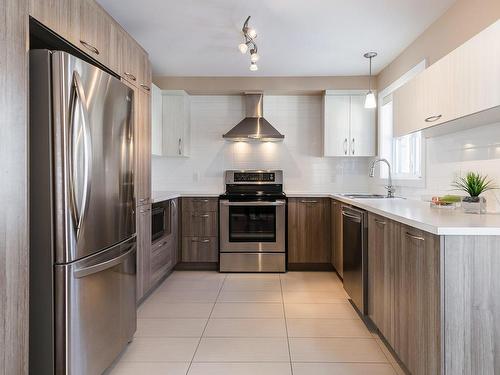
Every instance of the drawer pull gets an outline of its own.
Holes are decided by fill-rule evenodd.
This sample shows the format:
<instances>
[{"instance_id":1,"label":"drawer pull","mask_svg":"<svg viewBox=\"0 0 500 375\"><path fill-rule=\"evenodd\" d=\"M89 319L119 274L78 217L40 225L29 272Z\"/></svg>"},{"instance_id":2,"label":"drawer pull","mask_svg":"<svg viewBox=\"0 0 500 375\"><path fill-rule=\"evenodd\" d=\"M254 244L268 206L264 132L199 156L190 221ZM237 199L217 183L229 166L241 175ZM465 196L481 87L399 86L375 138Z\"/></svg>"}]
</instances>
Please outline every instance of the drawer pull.
<instances>
[{"instance_id":1,"label":"drawer pull","mask_svg":"<svg viewBox=\"0 0 500 375\"><path fill-rule=\"evenodd\" d=\"M208 214L197 214L193 213L192 215L193 217L197 217L205 219L210 217L210 215Z\"/></svg>"},{"instance_id":2,"label":"drawer pull","mask_svg":"<svg viewBox=\"0 0 500 375\"><path fill-rule=\"evenodd\" d=\"M193 201L196 202L207 203L210 201L207 199L194 199Z\"/></svg>"},{"instance_id":3,"label":"drawer pull","mask_svg":"<svg viewBox=\"0 0 500 375\"><path fill-rule=\"evenodd\" d=\"M80 43L86 48L92 52L97 55L99 55L100 52L99 51L96 47L85 41L84 40L80 40Z\"/></svg>"},{"instance_id":4,"label":"drawer pull","mask_svg":"<svg viewBox=\"0 0 500 375\"><path fill-rule=\"evenodd\" d=\"M140 213L145 214L151 211L149 210L151 209L146 209L144 210L140 210Z\"/></svg>"},{"instance_id":5,"label":"drawer pull","mask_svg":"<svg viewBox=\"0 0 500 375\"><path fill-rule=\"evenodd\" d=\"M302 200L299 202L307 204L311 203L309 204L315 204L319 202L316 200Z\"/></svg>"},{"instance_id":6,"label":"drawer pull","mask_svg":"<svg viewBox=\"0 0 500 375\"><path fill-rule=\"evenodd\" d=\"M430 122L434 122L438 120L442 117L441 113L440 115L431 116L425 119L425 122L432 123Z\"/></svg>"},{"instance_id":7,"label":"drawer pull","mask_svg":"<svg viewBox=\"0 0 500 375\"><path fill-rule=\"evenodd\" d=\"M145 90L149 92L151 90L149 86L143 83L141 83L140 86Z\"/></svg>"},{"instance_id":8,"label":"drawer pull","mask_svg":"<svg viewBox=\"0 0 500 375\"><path fill-rule=\"evenodd\" d=\"M137 78L132 74L128 72L124 72L124 75L131 79L132 81L136 81Z\"/></svg>"},{"instance_id":9,"label":"drawer pull","mask_svg":"<svg viewBox=\"0 0 500 375\"><path fill-rule=\"evenodd\" d=\"M374 219L375 223L382 225L386 225L386 221L382 221L382 220L375 219L375 221Z\"/></svg>"},{"instance_id":10,"label":"drawer pull","mask_svg":"<svg viewBox=\"0 0 500 375\"><path fill-rule=\"evenodd\" d=\"M203 239L201 240L195 239L190 240L193 242L205 243L209 243L211 241L208 239Z\"/></svg>"},{"instance_id":11,"label":"drawer pull","mask_svg":"<svg viewBox=\"0 0 500 375\"><path fill-rule=\"evenodd\" d=\"M420 241L425 241L425 238L420 236L416 236L408 232L406 232L406 236L412 239Z\"/></svg>"}]
</instances>

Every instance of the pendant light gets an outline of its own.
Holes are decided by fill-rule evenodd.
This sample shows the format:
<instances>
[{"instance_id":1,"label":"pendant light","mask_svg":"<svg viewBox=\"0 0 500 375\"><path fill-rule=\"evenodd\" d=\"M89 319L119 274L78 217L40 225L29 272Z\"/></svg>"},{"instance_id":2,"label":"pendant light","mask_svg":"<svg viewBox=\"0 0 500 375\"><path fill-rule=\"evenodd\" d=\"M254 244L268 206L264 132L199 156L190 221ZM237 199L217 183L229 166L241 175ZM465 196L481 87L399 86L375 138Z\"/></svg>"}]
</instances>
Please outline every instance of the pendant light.
<instances>
[{"instance_id":1,"label":"pendant light","mask_svg":"<svg viewBox=\"0 0 500 375\"><path fill-rule=\"evenodd\" d=\"M257 33L255 29L249 26L250 15L248 16L242 28L244 39L243 43L239 44L238 48L241 53L245 54L249 51L250 55L250 59L251 63L249 67L250 71L258 71L257 61L259 60L259 56L257 52L258 50L255 40L257 36Z\"/></svg>"},{"instance_id":2,"label":"pendant light","mask_svg":"<svg viewBox=\"0 0 500 375\"><path fill-rule=\"evenodd\" d=\"M372 59L377 56L377 52L368 52L364 54L364 57L369 59L369 90L365 98L365 103L364 105L366 109L372 109L377 107L377 105L375 95L372 91L371 88L372 65Z\"/></svg>"}]
</instances>

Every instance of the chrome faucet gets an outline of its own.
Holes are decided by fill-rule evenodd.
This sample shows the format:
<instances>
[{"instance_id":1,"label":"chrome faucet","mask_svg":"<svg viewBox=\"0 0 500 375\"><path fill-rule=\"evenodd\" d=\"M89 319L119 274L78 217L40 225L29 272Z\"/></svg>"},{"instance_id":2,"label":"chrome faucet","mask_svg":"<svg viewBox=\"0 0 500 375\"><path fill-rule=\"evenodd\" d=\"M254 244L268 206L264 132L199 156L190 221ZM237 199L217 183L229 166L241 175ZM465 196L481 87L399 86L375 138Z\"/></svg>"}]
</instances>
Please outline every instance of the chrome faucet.
<instances>
[{"instance_id":1,"label":"chrome faucet","mask_svg":"<svg viewBox=\"0 0 500 375\"><path fill-rule=\"evenodd\" d=\"M370 170L369 177L374 177L375 171L375 165L378 163L383 162L387 164L388 168L388 185L384 187L387 189L387 198L394 198L395 189L393 185L392 186L391 166L388 160L384 158L378 158L380 159L375 159L371 164Z\"/></svg>"}]
</instances>

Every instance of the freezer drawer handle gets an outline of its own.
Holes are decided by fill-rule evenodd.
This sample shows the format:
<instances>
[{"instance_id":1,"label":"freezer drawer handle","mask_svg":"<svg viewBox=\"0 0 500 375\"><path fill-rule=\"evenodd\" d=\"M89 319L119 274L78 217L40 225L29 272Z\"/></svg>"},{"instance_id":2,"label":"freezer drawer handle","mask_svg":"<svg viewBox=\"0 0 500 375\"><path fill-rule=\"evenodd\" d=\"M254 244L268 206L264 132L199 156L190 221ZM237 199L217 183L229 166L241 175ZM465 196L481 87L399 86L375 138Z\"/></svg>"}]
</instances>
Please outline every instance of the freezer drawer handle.
<instances>
[{"instance_id":1,"label":"freezer drawer handle","mask_svg":"<svg viewBox=\"0 0 500 375\"><path fill-rule=\"evenodd\" d=\"M74 275L76 278L80 278L88 276L97 273L115 266L123 262L123 260L129 256L136 248L135 244L131 249L115 258L102 263L87 267L80 269L74 271Z\"/></svg>"}]
</instances>

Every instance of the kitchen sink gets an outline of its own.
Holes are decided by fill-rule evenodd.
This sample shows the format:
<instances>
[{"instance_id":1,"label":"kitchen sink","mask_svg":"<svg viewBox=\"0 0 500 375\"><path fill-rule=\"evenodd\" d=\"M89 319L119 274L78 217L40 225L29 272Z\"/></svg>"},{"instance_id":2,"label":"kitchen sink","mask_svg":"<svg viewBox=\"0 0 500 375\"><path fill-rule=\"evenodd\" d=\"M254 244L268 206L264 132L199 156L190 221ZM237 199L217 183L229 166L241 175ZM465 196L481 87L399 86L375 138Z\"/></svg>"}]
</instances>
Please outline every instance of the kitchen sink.
<instances>
[{"instance_id":1,"label":"kitchen sink","mask_svg":"<svg viewBox=\"0 0 500 375\"><path fill-rule=\"evenodd\" d=\"M354 199L391 199L393 198L389 198L385 195L379 194L360 194L352 193L354 194L348 193L344 194L340 194L343 196L347 198Z\"/></svg>"}]
</instances>

